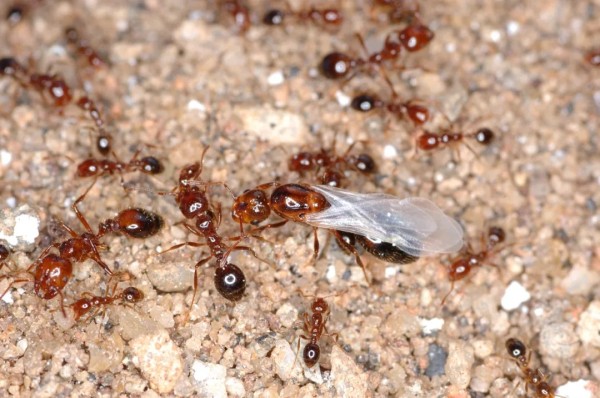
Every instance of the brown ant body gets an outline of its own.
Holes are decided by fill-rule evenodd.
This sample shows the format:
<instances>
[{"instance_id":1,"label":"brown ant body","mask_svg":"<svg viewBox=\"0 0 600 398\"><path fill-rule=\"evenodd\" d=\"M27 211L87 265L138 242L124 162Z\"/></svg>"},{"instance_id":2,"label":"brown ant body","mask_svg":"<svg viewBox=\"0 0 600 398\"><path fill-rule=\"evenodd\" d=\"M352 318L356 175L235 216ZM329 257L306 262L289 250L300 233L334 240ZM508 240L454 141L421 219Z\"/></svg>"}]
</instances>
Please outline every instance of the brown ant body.
<instances>
[{"instance_id":1,"label":"brown ant body","mask_svg":"<svg viewBox=\"0 0 600 398\"><path fill-rule=\"evenodd\" d=\"M97 177L105 175L112 175L116 172L123 173L135 171L139 171L151 175L155 175L161 173L164 169L161 162L156 158L152 156L148 156L137 160L137 153L129 162L114 161L106 159L97 159L91 158L85 160L78 165L76 173L78 177Z\"/></svg>"},{"instance_id":2,"label":"brown ant body","mask_svg":"<svg viewBox=\"0 0 600 398\"><path fill-rule=\"evenodd\" d=\"M464 143L466 145L464 141L465 138L471 138L481 145L486 146L492 142L495 136L494 132L490 129L485 127L479 129L472 133L465 133L458 131L453 131L449 130L438 134L427 131L422 132L416 139L416 148L428 152L447 147L456 148L458 144ZM473 151L468 145L466 146L472 151Z\"/></svg>"},{"instance_id":3,"label":"brown ant body","mask_svg":"<svg viewBox=\"0 0 600 398\"><path fill-rule=\"evenodd\" d=\"M473 269L481 266L490 260L491 257L501 249L498 245L504 242L506 237L505 231L502 228L495 226L488 228L487 237L482 235L481 240L481 248L479 252L475 252L468 244L466 251L458 257L452 260L448 270L448 277L451 282L451 286L450 290L444 297L442 301L442 306L453 290L456 282L467 277Z\"/></svg>"},{"instance_id":4,"label":"brown ant body","mask_svg":"<svg viewBox=\"0 0 600 398\"><path fill-rule=\"evenodd\" d=\"M372 174L375 170L375 162L371 156L365 153L354 155L350 154L353 146L352 144L342 156L337 156L333 150L322 149L317 152L307 152L305 151L294 154L288 161L288 169L303 174L307 172L323 171L318 178L319 183L336 187L340 187L344 178L344 172L348 170L355 170L365 174Z\"/></svg>"},{"instance_id":5,"label":"brown ant body","mask_svg":"<svg viewBox=\"0 0 600 398\"><path fill-rule=\"evenodd\" d=\"M70 45L74 48L78 55L84 58L90 66L97 68L102 67L106 65L106 63L99 55L90 45L88 41L84 39L80 36L78 31L74 27L70 27L65 30L65 36L68 43Z\"/></svg>"},{"instance_id":6,"label":"brown ant body","mask_svg":"<svg viewBox=\"0 0 600 398\"><path fill-rule=\"evenodd\" d=\"M288 18L300 21L309 21L320 26L336 28L342 24L343 20L342 14L339 10L331 8L325 9L318 9L314 7L310 7L309 9L298 11L288 10L290 11L284 11L280 9L271 9L266 12L263 18L263 23L267 25L276 26L282 25Z\"/></svg>"},{"instance_id":7,"label":"brown ant body","mask_svg":"<svg viewBox=\"0 0 600 398\"><path fill-rule=\"evenodd\" d=\"M321 350L319 345L319 341L324 334L335 337L337 340L337 334L330 334L327 330L326 324L330 311L329 306L324 298L316 297L311 304L311 308L312 314L304 313L303 316L303 329L305 334L301 335L300 338L308 341L304 348L302 358L305 364L309 368L311 368L319 362ZM300 340L299 338L297 351L299 351L300 345Z\"/></svg>"},{"instance_id":8,"label":"brown ant body","mask_svg":"<svg viewBox=\"0 0 600 398\"><path fill-rule=\"evenodd\" d=\"M600 67L600 49L597 49L593 50L589 50L584 56L585 61L589 64L596 67Z\"/></svg>"},{"instance_id":9,"label":"brown ant body","mask_svg":"<svg viewBox=\"0 0 600 398\"><path fill-rule=\"evenodd\" d=\"M16 80L22 87L32 89L38 92L45 99L49 99L54 107L59 108L64 108L72 102L73 96L69 87L64 80L55 75L31 73L17 61L11 57L0 58L0 75L9 76ZM92 119L98 130L98 135L96 144L98 151L104 155L108 154L110 150L111 138L105 129L105 123L93 100L86 96L82 96L75 103L79 108L87 112Z\"/></svg>"},{"instance_id":10,"label":"brown ant body","mask_svg":"<svg viewBox=\"0 0 600 398\"><path fill-rule=\"evenodd\" d=\"M361 58L354 58L341 52L333 52L325 56L320 65L321 71L326 78L332 79L351 78L356 71L367 66L378 66L385 62L398 59L403 48L407 51L412 52L418 51L425 47L434 37L434 33L426 26L419 24L410 25L401 30L394 30L385 38L384 45L381 50L370 55L365 59ZM361 35L356 36L366 52L366 47Z\"/></svg>"},{"instance_id":11,"label":"brown ant body","mask_svg":"<svg viewBox=\"0 0 600 398\"><path fill-rule=\"evenodd\" d=\"M527 353L527 348L523 342L514 338L510 338L504 343L508 353L515 362L521 371L526 383L526 393L530 385L534 389L535 398L554 398L560 396L555 393L556 389L546 382L547 378L540 369L533 369L529 367L531 353Z\"/></svg>"},{"instance_id":12,"label":"brown ant body","mask_svg":"<svg viewBox=\"0 0 600 398\"><path fill-rule=\"evenodd\" d=\"M93 310L98 311L100 307L105 307L119 301L132 304L139 302L144 298L143 292L134 287L127 287L118 294L110 296L96 296L86 292L83 297L71 304L71 308L73 309L75 322L83 316Z\"/></svg>"}]
</instances>

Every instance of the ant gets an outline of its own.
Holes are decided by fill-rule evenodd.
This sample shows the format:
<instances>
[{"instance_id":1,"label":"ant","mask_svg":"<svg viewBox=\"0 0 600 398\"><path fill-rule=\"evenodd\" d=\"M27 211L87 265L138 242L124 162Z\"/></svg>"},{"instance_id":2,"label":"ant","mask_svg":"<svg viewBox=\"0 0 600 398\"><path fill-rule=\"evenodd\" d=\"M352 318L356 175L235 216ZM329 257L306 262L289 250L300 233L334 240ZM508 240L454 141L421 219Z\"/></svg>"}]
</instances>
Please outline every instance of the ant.
<instances>
[{"instance_id":1,"label":"ant","mask_svg":"<svg viewBox=\"0 0 600 398\"><path fill-rule=\"evenodd\" d=\"M151 175L155 175L161 173L164 169L162 163L156 158L152 156L148 156L137 160L138 151L130 161L126 163L119 160L115 161L104 159L87 159L80 163L77 168L77 176L82 178L89 177L98 177L104 175L112 175L116 172L122 173L125 172L139 171Z\"/></svg>"},{"instance_id":2,"label":"ant","mask_svg":"<svg viewBox=\"0 0 600 398\"><path fill-rule=\"evenodd\" d=\"M594 66L599 67L600 65L600 49L596 49L594 50L589 50L584 56L585 61L591 65Z\"/></svg>"},{"instance_id":3,"label":"ant","mask_svg":"<svg viewBox=\"0 0 600 398\"><path fill-rule=\"evenodd\" d=\"M482 234L481 239L481 251L475 252L469 244L464 253L452 261L448 270L448 277L451 282L451 286L450 290L444 297L441 303L443 305L448 297L454 289L455 282L466 278L474 268L479 267L489 261L489 259L501 249L498 245L504 242L506 237L505 231L501 228L496 226L491 226L488 230L487 237Z\"/></svg>"},{"instance_id":4,"label":"ant","mask_svg":"<svg viewBox=\"0 0 600 398\"><path fill-rule=\"evenodd\" d=\"M112 304L116 301L120 301L132 304L140 302L145 297L142 291L134 287L127 287L118 294L110 296L96 296L89 293L84 293L82 298L71 304L74 314L74 320L77 321L92 310L98 311L100 307L105 307ZM94 317L90 314L90 318Z\"/></svg>"},{"instance_id":5,"label":"ant","mask_svg":"<svg viewBox=\"0 0 600 398\"><path fill-rule=\"evenodd\" d=\"M422 198L412 198L400 199L391 195L379 194L363 194L344 190L324 185L316 186L304 184L279 184L275 182L260 185L236 197L232 209L232 218L239 222L241 230L244 223L257 224L267 219L271 210L284 219L282 222L257 227L253 232L281 226L290 221L307 224L313 228L314 240L313 263L316 259L320 248L316 229L323 228L331 231L340 245L346 250L354 254L357 262L366 273L365 267L352 243L357 241L352 235L359 236L358 240L366 249L381 259L394 258L401 255L397 251L401 251L408 262L425 255L457 251L463 244L463 231L458 223L446 215L434 203ZM273 186L276 186L269 198L263 190Z\"/></svg>"},{"instance_id":6,"label":"ant","mask_svg":"<svg viewBox=\"0 0 600 398\"><path fill-rule=\"evenodd\" d=\"M536 398L550 398L561 397L554 392L557 390L546 382L547 378L540 369L533 369L529 367L531 352L527 353L527 348L523 342L515 338L510 338L504 343L508 353L518 366L522 373L526 383L526 394L530 385L533 387Z\"/></svg>"},{"instance_id":7,"label":"ant","mask_svg":"<svg viewBox=\"0 0 600 398\"><path fill-rule=\"evenodd\" d=\"M235 24L239 30L240 33L244 33L250 28L251 24L250 16L250 12L247 6L243 5L239 0L226 0L222 2L222 6L233 18Z\"/></svg>"},{"instance_id":8,"label":"ant","mask_svg":"<svg viewBox=\"0 0 600 398\"><path fill-rule=\"evenodd\" d=\"M307 367L311 368L317 364L320 358L321 348L320 350L319 341L324 334L333 338L337 341L338 335L337 333L330 334L327 329L326 325L330 312L330 308L324 298L320 297L315 297L311 304L312 315L306 312L303 315L303 328L304 334L298 339L297 354L300 349L300 338L308 341L304 348L302 358Z\"/></svg>"},{"instance_id":9,"label":"ant","mask_svg":"<svg viewBox=\"0 0 600 398\"><path fill-rule=\"evenodd\" d=\"M90 46L88 41L84 39L80 36L78 31L73 27L68 27L65 31L65 36L68 44L75 48L78 55L84 57L87 61L90 66L97 68L103 67L107 64L91 46Z\"/></svg>"},{"instance_id":10,"label":"ant","mask_svg":"<svg viewBox=\"0 0 600 398\"><path fill-rule=\"evenodd\" d=\"M62 291L72 276L74 262L82 262L89 258L93 260L111 277L113 273L105 262L100 258L99 250L107 248L99 240L108 233L123 233L134 238L146 238L155 234L162 228L163 220L159 215L139 208L132 208L121 211L116 217L106 220L99 225L98 234L94 233L91 227L77 206L82 201L93 186L95 182L71 205L73 210L86 232L79 234L62 222L59 223L72 237L64 241L48 246L40 255L38 259L26 270L29 274L34 267L33 277L34 281L34 291L37 296L46 300L50 300L58 295L62 296ZM29 281L27 279L14 279L0 298L16 283ZM52 248L56 248L60 254L48 253Z\"/></svg>"},{"instance_id":11,"label":"ant","mask_svg":"<svg viewBox=\"0 0 600 398\"><path fill-rule=\"evenodd\" d=\"M331 8L325 9L318 9L314 7L301 11L292 11L288 2L287 4L289 11L286 12L280 9L271 9L267 11L263 18L263 24L274 26L281 26L286 18L294 18L301 21L310 21L318 25L338 28L344 20L342 14L339 10Z\"/></svg>"},{"instance_id":12,"label":"ant","mask_svg":"<svg viewBox=\"0 0 600 398\"><path fill-rule=\"evenodd\" d=\"M317 152L308 152L304 151L294 154L288 161L288 169L302 174L306 172L313 171L324 170L319 179L319 183L336 187L341 186L345 171L350 169L358 171L365 174L370 174L374 172L375 168L375 162L371 156L365 153L357 155L351 155L350 153L355 144L353 142L342 156L337 156L333 150L328 150L322 149Z\"/></svg>"},{"instance_id":13,"label":"ant","mask_svg":"<svg viewBox=\"0 0 600 398\"><path fill-rule=\"evenodd\" d=\"M420 7L416 0L374 0L374 6L384 8L388 10L388 14L390 22L400 22L408 19L410 20L418 17Z\"/></svg>"},{"instance_id":14,"label":"ant","mask_svg":"<svg viewBox=\"0 0 600 398\"><path fill-rule=\"evenodd\" d=\"M368 65L377 66L386 61L396 60L400 56L402 48L410 52L418 51L425 47L434 37L434 33L426 26L419 23L419 24L410 25L401 30L395 30L386 36L382 50L369 55L367 59L359 58L353 58L343 53L337 52L333 52L325 56L321 62L320 67L321 72L326 78L333 79L338 79L342 78L351 79L357 70ZM365 43L361 35L357 34L358 39L365 52L367 52Z\"/></svg>"},{"instance_id":15,"label":"ant","mask_svg":"<svg viewBox=\"0 0 600 398\"><path fill-rule=\"evenodd\" d=\"M6 14L6 19L11 25L15 25L19 23L22 20L25 13L25 10L22 5L18 4L14 4L9 8L7 13Z\"/></svg>"},{"instance_id":16,"label":"ant","mask_svg":"<svg viewBox=\"0 0 600 398\"><path fill-rule=\"evenodd\" d=\"M160 195L170 194L174 196L180 210L186 219L195 219L195 226L184 223L184 227L194 234L205 238L206 243L210 250L210 255L199 260L195 265L193 303L197 294L198 284L198 269L213 258L217 261L217 266L215 271L214 282L216 290L225 298L232 301L237 301L241 299L245 291L246 285L246 279L242 270L236 265L228 261L229 254L233 251L245 251L249 252L258 259L256 253L249 247L236 244L229 247L223 242L223 238L217 233L217 228L220 223L220 206L216 213L211 209L206 194L206 187L210 185L222 185L229 190L228 186L222 182L202 181L200 176L202 171L202 166L208 146L203 152L200 161L184 167L180 172L179 183L172 192L159 192ZM168 248L164 253L187 245L195 247L205 246L197 242L185 242ZM239 237L238 243L242 241L243 235Z\"/></svg>"},{"instance_id":17,"label":"ant","mask_svg":"<svg viewBox=\"0 0 600 398\"><path fill-rule=\"evenodd\" d=\"M416 139L416 148L428 152L439 148L450 147L456 150L456 146L460 143L464 143L471 152L475 153L473 149L467 144L463 142L465 138L469 138L473 139L478 143L484 146L488 145L493 141L495 134L492 130L486 127L482 127L472 133L465 133L458 131L453 131L449 129L444 130L441 134L437 134L427 131L422 132Z\"/></svg>"},{"instance_id":18,"label":"ant","mask_svg":"<svg viewBox=\"0 0 600 398\"><path fill-rule=\"evenodd\" d=\"M0 58L0 76L9 76L16 80L23 88L30 88L40 93L44 99L49 98L54 106L58 108L63 108L73 101L73 97L70 88L64 80L55 75L33 73L29 73L26 68L12 57ZM110 151L111 139L110 135L105 131L103 119L93 100L85 95L77 100L75 104L83 110L88 112L99 132L97 140L97 150L105 156Z\"/></svg>"}]
</instances>

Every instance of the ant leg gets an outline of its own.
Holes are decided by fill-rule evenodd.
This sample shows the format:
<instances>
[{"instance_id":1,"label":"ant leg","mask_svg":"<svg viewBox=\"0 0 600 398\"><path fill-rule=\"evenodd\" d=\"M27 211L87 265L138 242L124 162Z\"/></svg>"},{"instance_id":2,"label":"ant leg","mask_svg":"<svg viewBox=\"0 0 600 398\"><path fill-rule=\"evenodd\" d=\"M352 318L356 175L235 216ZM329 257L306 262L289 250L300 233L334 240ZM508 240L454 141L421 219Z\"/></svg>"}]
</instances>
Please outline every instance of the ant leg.
<instances>
[{"instance_id":1,"label":"ant leg","mask_svg":"<svg viewBox=\"0 0 600 398\"><path fill-rule=\"evenodd\" d=\"M319 251L320 246L319 245L317 229L316 227L313 227L313 233L314 237L313 246L313 251L314 249L312 260L313 265L316 264L317 259Z\"/></svg>"},{"instance_id":2,"label":"ant leg","mask_svg":"<svg viewBox=\"0 0 600 398\"><path fill-rule=\"evenodd\" d=\"M370 281L367 273L365 264L363 263L359 253L354 246L348 243L344 240L339 232L340 231L330 230L331 234L334 236L337 242L343 249L352 254L355 258L356 263L361 267L366 281L370 286Z\"/></svg>"},{"instance_id":3,"label":"ant leg","mask_svg":"<svg viewBox=\"0 0 600 398\"><path fill-rule=\"evenodd\" d=\"M201 247L206 246L206 244L205 243L193 242L182 242L184 243L177 244L157 254L161 255L171 251L175 250L184 246Z\"/></svg>"},{"instance_id":4,"label":"ant leg","mask_svg":"<svg viewBox=\"0 0 600 398\"><path fill-rule=\"evenodd\" d=\"M92 254L91 259L93 259L108 275L112 276L113 274L109 267L101 258L96 246L92 244L91 246L92 250Z\"/></svg>"},{"instance_id":5,"label":"ant leg","mask_svg":"<svg viewBox=\"0 0 600 398\"><path fill-rule=\"evenodd\" d=\"M455 281L451 281L451 287L447 294L444 297L441 302L442 307L444 305L446 300L450 294L451 294L454 289L454 287Z\"/></svg>"},{"instance_id":6,"label":"ant leg","mask_svg":"<svg viewBox=\"0 0 600 398\"><path fill-rule=\"evenodd\" d=\"M83 215L79 210L77 206L86 196L91 189L95 184L97 180L97 178L95 178L88 188L87 188L83 194L78 197L74 203L73 202L72 208L80 222L81 222L87 232L92 234L94 233L91 227Z\"/></svg>"},{"instance_id":7,"label":"ant leg","mask_svg":"<svg viewBox=\"0 0 600 398\"><path fill-rule=\"evenodd\" d=\"M211 256L204 258L200 260L195 264L194 277L194 283L193 285L194 289L191 303L189 308L186 314L184 320L184 324L185 322L186 324L189 319L191 310L194 304L196 295L197 294L198 284L198 269L203 265L209 261L213 256L211 254Z\"/></svg>"},{"instance_id":8,"label":"ant leg","mask_svg":"<svg viewBox=\"0 0 600 398\"><path fill-rule=\"evenodd\" d=\"M27 279L16 279L12 281L11 281L6 289L0 295L0 299L2 299L10 290L15 284L23 282L28 282L31 280Z\"/></svg>"},{"instance_id":9,"label":"ant leg","mask_svg":"<svg viewBox=\"0 0 600 398\"><path fill-rule=\"evenodd\" d=\"M259 257L253 249L247 246L233 246L230 252L237 251L245 251L250 252L253 257L262 262L265 263L274 268L276 268L275 265L266 260Z\"/></svg>"}]
</instances>

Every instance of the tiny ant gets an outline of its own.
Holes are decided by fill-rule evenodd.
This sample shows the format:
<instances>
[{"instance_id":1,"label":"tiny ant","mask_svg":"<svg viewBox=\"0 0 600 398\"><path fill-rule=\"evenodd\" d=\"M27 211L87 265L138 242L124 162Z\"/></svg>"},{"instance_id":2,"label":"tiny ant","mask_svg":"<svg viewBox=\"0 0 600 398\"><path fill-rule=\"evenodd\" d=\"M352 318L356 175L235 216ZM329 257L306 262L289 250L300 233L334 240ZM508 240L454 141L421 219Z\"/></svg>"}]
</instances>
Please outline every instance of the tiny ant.
<instances>
[{"instance_id":1,"label":"tiny ant","mask_svg":"<svg viewBox=\"0 0 600 398\"><path fill-rule=\"evenodd\" d=\"M316 297L311 304L312 314L303 313L303 329L305 334L301 335L300 338L308 341L304 348L302 357L305 364L310 369L319 362L321 350L319 345L319 341L324 334L333 337L337 340L337 334L330 334L327 330L326 323L328 319L330 312L329 306L323 297ZM300 348L300 339L298 339L298 343L297 352Z\"/></svg>"},{"instance_id":2,"label":"tiny ant","mask_svg":"<svg viewBox=\"0 0 600 398\"><path fill-rule=\"evenodd\" d=\"M110 174L111 175L117 172L121 173L135 171L139 171L151 175L155 175L161 173L164 169L162 163L156 158L152 156L148 156L137 160L137 152L129 162L114 161L105 159L94 159L92 158L85 160L78 165L77 170L77 177L97 177Z\"/></svg>"},{"instance_id":3,"label":"tiny ant","mask_svg":"<svg viewBox=\"0 0 600 398\"><path fill-rule=\"evenodd\" d=\"M547 378L540 369L533 369L529 367L531 352L527 353L527 348L523 342L515 338L510 338L504 343L508 353L518 366L522 373L526 383L526 394L530 385L533 387L536 398L552 398L559 397L555 392L555 388L551 386L546 382Z\"/></svg>"},{"instance_id":4,"label":"tiny ant","mask_svg":"<svg viewBox=\"0 0 600 398\"><path fill-rule=\"evenodd\" d=\"M118 300L131 304L139 302L145 297L142 291L134 287L126 287L121 293L110 296L96 296L89 293L84 293L83 297L71 304L74 314L74 320L77 321L92 310L98 311L100 307L104 307L111 304Z\"/></svg>"},{"instance_id":5,"label":"tiny ant","mask_svg":"<svg viewBox=\"0 0 600 398\"><path fill-rule=\"evenodd\" d=\"M75 48L77 53L81 56L85 58L90 66L98 68L106 65L106 63L90 45L88 41L80 37L79 33L74 27L70 27L65 30L65 36L69 44Z\"/></svg>"},{"instance_id":6,"label":"tiny ant","mask_svg":"<svg viewBox=\"0 0 600 398\"><path fill-rule=\"evenodd\" d=\"M325 56L320 65L321 71L325 77L330 79L351 78L358 69L370 65L374 66L381 65L383 62L397 59L400 55L403 47L410 52L418 51L426 46L434 38L434 33L425 26L419 24L417 25L411 25L401 30L395 30L386 36L382 50L369 55L367 59L359 58L353 58L343 53L337 52L333 52ZM367 52L365 43L360 34L356 35L363 49Z\"/></svg>"},{"instance_id":7,"label":"tiny ant","mask_svg":"<svg viewBox=\"0 0 600 398\"><path fill-rule=\"evenodd\" d=\"M453 260L450 265L448 271L448 276L451 283L450 291L445 295L442 301L442 306L453 290L455 282L464 279L470 274L471 270L484 264L495 254L501 249L498 245L504 242L506 237L505 232L501 227L493 226L488 229L487 236L481 235L481 248L479 252L475 252L468 244L466 251L461 255Z\"/></svg>"},{"instance_id":8,"label":"tiny ant","mask_svg":"<svg viewBox=\"0 0 600 398\"><path fill-rule=\"evenodd\" d=\"M440 134L436 134L428 131L425 131L416 138L416 145L418 149L425 151L431 151L439 148L450 147L456 149L456 145L463 143L473 152L474 152L464 141L465 138L471 138L481 145L486 146L492 142L495 136L494 132L488 128L484 127L475 131L475 132L466 134L459 131L446 130Z\"/></svg>"},{"instance_id":9,"label":"tiny ant","mask_svg":"<svg viewBox=\"0 0 600 398\"><path fill-rule=\"evenodd\" d=\"M395 250L401 251L408 257L418 257L440 253L450 253L459 250L463 244L463 231L458 223L446 215L433 203L423 198L409 198L401 199L387 194L361 194L324 185L288 184L267 183L245 192L236 198L232 210L232 217L242 225L245 221L255 224L265 220L270 212L264 211L254 212L255 208L263 209L267 207L283 218L284 221L259 227L255 231L280 226L290 221L308 224L313 227L314 239L313 262L319 252L319 244L316 231L318 227L330 230L343 248L351 251L365 272L365 267L354 247L344 241L347 237L339 233L344 232L360 236L359 241L368 250L372 246L372 253L384 260L388 255L392 245ZM269 198L266 194L256 194L272 186L276 186Z\"/></svg>"},{"instance_id":10,"label":"tiny ant","mask_svg":"<svg viewBox=\"0 0 600 398\"><path fill-rule=\"evenodd\" d=\"M351 102L351 107L355 110L363 112L369 112L376 108L380 109L384 109L400 118L408 117L415 125L421 125L425 123L429 120L429 112L428 108L413 100L402 102L393 100L389 102L385 102L376 96L368 94L361 94L354 97ZM397 98L395 94L393 98Z\"/></svg>"},{"instance_id":11,"label":"tiny ant","mask_svg":"<svg viewBox=\"0 0 600 398\"><path fill-rule=\"evenodd\" d=\"M86 96L83 96L77 100L76 105L83 110L88 112L98 130L98 136L96 140L96 146L99 152L104 155L108 154L111 148L111 141L112 139L109 133L106 132L105 127L104 129L105 124L100 112L97 108L93 100Z\"/></svg>"},{"instance_id":12,"label":"tiny ant","mask_svg":"<svg viewBox=\"0 0 600 398\"><path fill-rule=\"evenodd\" d=\"M294 10L285 11L278 9L271 9L267 11L263 18L263 23L272 26L278 26L283 24L286 18L291 18L303 21L310 21L318 25L333 27L339 27L343 21L342 13L338 10L333 8L327 9L319 9L312 7L302 11L292 11ZM288 4L288 9L292 8Z\"/></svg>"},{"instance_id":13,"label":"tiny ant","mask_svg":"<svg viewBox=\"0 0 600 398\"><path fill-rule=\"evenodd\" d=\"M235 24L241 33L245 33L249 29L251 25L250 14L248 7L244 5L238 0L225 0L222 4L223 8L233 17Z\"/></svg>"},{"instance_id":14,"label":"tiny ant","mask_svg":"<svg viewBox=\"0 0 600 398\"><path fill-rule=\"evenodd\" d=\"M315 171L323 169L323 173L319 176L319 182L323 184L338 187L340 186L344 177L343 173L347 170L352 169L365 174L373 173L375 169L375 162L371 156L365 153L357 155L351 155L350 153L354 145L353 142L342 156L337 156L333 150L328 150L322 149L318 152L300 152L291 156L288 162L288 167L290 171L295 171L301 174L311 171Z\"/></svg>"},{"instance_id":15,"label":"tiny ant","mask_svg":"<svg viewBox=\"0 0 600 398\"><path fill-rule=\"evenodd\" d=\"M392 22L400 22L409 19L413 19L417 17L420 8L418 3L414 0L374 0L375 6L385 8L388 10L389 20Z\"/></svg>"},{"instance_id":16,"label":"tiny ant","mask_svg":"<svg viewBox=\"0 0 600 398\"><path fill-rule=\"evenodd\" d=\"M584 57L585 61L591 65L596 67L600 66L600 49L594 49L596 50L591 50L586 53Z\"/></svg>"}]
</instances>

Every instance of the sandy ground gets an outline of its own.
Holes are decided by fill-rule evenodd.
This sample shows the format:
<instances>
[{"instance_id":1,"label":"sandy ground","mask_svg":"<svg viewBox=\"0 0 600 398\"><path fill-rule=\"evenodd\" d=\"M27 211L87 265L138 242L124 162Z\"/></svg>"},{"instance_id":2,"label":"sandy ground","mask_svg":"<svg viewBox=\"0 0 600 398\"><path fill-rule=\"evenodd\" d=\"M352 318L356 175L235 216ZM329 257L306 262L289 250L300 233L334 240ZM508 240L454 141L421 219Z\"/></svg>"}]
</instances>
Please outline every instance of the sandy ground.
<instances>
[{"instance_id":1,"label":"sandy ground","mask_svg":"<svg viewBox=\"0 0 600 398\"><path fill-rule=\"evenodd\" d=\"M129 272L135 278L118 286L134 285L145 293L144 301L134 306L113 305L93 319L74 322L69 308L64 318L57 299L45 301L34 296L31 283L21 283L0 301L0 396L231 396L290 397L299 396L496 397L525 396L523 379L503 347L507 336L518 336L532 349L531 367L541 367L562 396L582 398L597 396L600 373L600 188L599 125L600 117L600 70L582 61L584 52L600 43L600 1L440 1L422 7L423 19L437 35L427 48L406 58L406 70L386 69L400 97L425 100L436 116L426 128L435 131L446 125L443 113L467 134L484 125L494 130L497 138L488 148L466 139L468 146L414 155L416 128L386 113L361 114L347 107L351 96L366 91L390 100L390 90L378 74L362 73L345 85L323 78L316 69L322 56L333 50L363 56L354 34L360 31L373 51L394 27L365 1L340 1L346 20L336 33L307 22L292 22L279 29L258 24L266 2L250 1L254 25L243 35L237 33L232 19L216 1L161 2L157 1L30 1L21 23L0 22L0 56L13 56L36 71L60 74L78 97L85 93L96 100L114 137L114 150L120 159L130 159L137 150L160 157L167 169L156 178L134 173L122 176L132 192L121 189L119 176L100 178L80 207L93 227L127 206L145 207L163 215L167 225L157 236L141 241L111 235L102 258L115 270ZM313 182L315 177L287 171L287 160L293 152L331 147L335 136L337 153L343 153L351 142L376 160L376 176L348 173L347 189L427 197L461 222L475 251L481 248L480 235L492 224L506 229L507 245L487 264L477 269L441 304L451 286L446 273L452 257L427 258L408 265L387 264L364 254L372 284L367 284L360 268L321 231L322 255L313 267L311 229L299 223L264 232L265 241L247 241L268 265L243 252L233 256L249 280L245 297L234 305L214 291L211 264L199 269L199 299L192 305L193 264L207 253L206 248L185 248L163 255L157 254L175 243L196 239L177 223L182 218L172 197L155 194L175 187L179 170L210 146L204 162L203 179L226 182L235 193L272 180ZM83 231L70 206L91 182L74 177L77 162L94 155L92 121L72 104L58 111L34 91L24 90L8 77L0 79L0 193L2 234L11 236L17 215L33 216L40 228L27 226L36 243L20 237L3 272L27 268L50 243L66 239L56 220ZM298 292L326 296L332 311L326 327L339 338L323 337L321 365L307 370L295 357L302 313L309 310L311 299ZM75 266L74 275L64 292L66 305L86 293L106 295L108 280L91 260ZM109 62L109 67L91 69L66 46L62 31L73 24ZM212 204L222 206L221 236L234 236L240 231L230 217L231 196L217 186L209 192ZM181 322L191 305L190 322ZM4 290L11 279L2 279L0 290Z\"/></svg>"}]
</instances>

